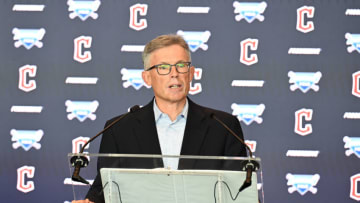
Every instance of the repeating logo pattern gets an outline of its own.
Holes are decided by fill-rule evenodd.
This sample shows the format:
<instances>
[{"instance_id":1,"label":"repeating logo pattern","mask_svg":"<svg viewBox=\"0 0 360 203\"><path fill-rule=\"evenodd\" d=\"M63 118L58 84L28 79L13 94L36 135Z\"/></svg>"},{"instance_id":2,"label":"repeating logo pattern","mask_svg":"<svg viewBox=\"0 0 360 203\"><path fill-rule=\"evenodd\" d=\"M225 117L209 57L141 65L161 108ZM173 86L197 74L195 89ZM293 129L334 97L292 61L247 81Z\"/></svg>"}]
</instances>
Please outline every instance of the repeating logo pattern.
<instances>
[{"instance_id":1,"label":"repeating logo pattern","mask_svg":"<svg viewBox=\"0 0 360 203\"><path fill-rule=\"evenodd\" d=\"M90 137L85 137L79 136L81 137L74 138L72 141L72 153L80 153L81 149L90 139ZM90 145L90 143L84 148L85 149L89 149ZM86 156L89 161L90 161L90 157L88 156ZM89 153L84 151L83 153Z\"/></svg>"},{"instance_id":2,"label":"repeating logo pattern","mask_svg":"<svg viewBox=\"0 0 360 203\"><path fill-rule=\"evenodd\" d=\"M122 80L124 80L123 85L124 88L127 88L131 86L135 89L138 90L142 87L144 86L148 88L152 87L150 86L149 86L143 81L142 76L143 69L132 69L122 68L120 72L121 72L122 76Z\"/></svg>"},{"instance_id":3,"label":"repeating logo pattern","mask_svg":"<svg viewBox=\"0 0 360 203\"><path fill-rule=\"evenodd\" d=\"M191 81L189 93L191 95L200 94L198 93L202 92L202 87L201 83L194 83L193 85ZM193 80L200 80L202 76L202 68L195 68L194 76Z\"/></svg>"},{"instance_id":4,"label":"repeating logo pattern","mask_svg":"<svg viewBox=\"0 0 360 203\"><path fill-rule=\"evenodd\" d=\"M301 90L304 93L308 92L311 89L315 91L317 91L319 90L319 86L317 84L320 80L322 76L321 72L317 71L318 72L297 72L289 71L288 74L289 78L290 76L289 83L291 84L290 89L291 91L295 91L297 89Z\"/></svg>"},{"instance_id":5,"label":"repeating logo pattern","mask_svg":"<svg viewBox=\"0 0 360 203\"><path fill-rule=\"evenodd\" d=\"M357 201L360 201L360 194L358 186L360 183L360 173L359 173L357 174L356 174L350 177L350 198L351 198Z\"/></svg>"},{"instance_id":6,"label":"repeating logo pattern","mask_svg":"<svg viewBox=\"0 0 360 203\"><path fill-rule=\"evenodd\" d=\"M288 192L291 194L296 191L301 195L304 195L309 191L314 194L318 193L317 192L317 188L315 187L317 184L320 178L320 175L318 174L310 175L312 174L294 174L288 173L286 176L287 181L288 179L287 185L291 187L288 188Z\"/></svg>"},{"instance_id":7,"label":"repeating logo pattern","mask_svg":"<svg viewBox=\"0 0 360 203\"><path fill-rule=\"evenodd\" d=\"M84 51L83 53L83 48L91 48L92 38L91 36L81 36L74 39L74 52L73 59L78 62L83 63L87 62L91 60L92 56L90 51Z\"/></svg>"},{"instance_id":8,"label":"repeating logo pattern","mask_svg":"<svg viewBox=\"0 0 360 203\"><path fill-rule=\"evenodd\" d=\"M85 121L88 117L91 120L95 120L96 118L95 112L97 109L99 105L99 102L95 100L93 101L75 101L67 100L65 103L66 107L67 105L66 112L70 112L69 113L67 116L68 119L71 120L75 118L76 118L81 122Z\"/></svg>"},{"instance_id":9,"label":"repeating logo pattern","mask_svg":"<svg viewBox=\"0 0 360 203\"><path fill-rule=\"evenodd\" d=\"M147 14L148 5L146 4L139 4L139 3L130 7L130 16L129 27L137 31L140 31L146 28L147 28L147 20L145 19L140 19L139 21L139 15L142 16L146 16Z\"/></svg>"},{"instance_id":10,"label":"repeating logo pattern","mask_svg":"<svg viewBox=\"0 0 360 203\"><path fill-rule=\"evenodd\" d=\"M263 14L267 6L267 3L263 1L264 2L242 2L234 1L233 4L234 9L234 13L239 15L234 16L236 21L242 21L240 20L245 19L248 23L252 23L255 19L259 20L260 22L264 21L265 17L262 15L260 14Z\"/></svg>"},{"instance_id":11,"label":"repeating logo pattern","mask_svg":"<svg viewBox=\"0 0 360 203\"><path fill-rule=\"evenodd\" d=\"M257 54L250 54L249 56L249 50L255 51L258 47L258 39L253 39L249 38L240 42L240 50L241 48L240 57L240 62L244 64L249 66L254 64L258 62L258 58Z\"/></svg>"},{"instance_id":12,"label":"repeating logo pattern","mask_svg":"<svg viewBox=\"0 0 360 203\"><path fill-rule=\"evenodd\" d=\"M25 29L13 28L13 30L12 32L14 35L13 39L15 40L14 46L17 48L21 47L19 46L23 46L28 50L35 46L39 48L42 48L43 46L43 42L41 42L46 32L44 28L36 29Z\"/></svg>"},{"instance_id":13,"label":"repeating logo pattern","mask_svg":"<svg viewBox=\"0 0 360 203\"><path fill-rule=\"evenodd\" d=\"M352 154L356 155L359 159L360 157L360 137L351 137L345 136L343 139L343 140L345 143L344 148L348 150L345 151L346 156L350 156Z\"/></svg>"},{"instance_id":14,"label":"repeating logo pattern","mask_svg":"<svg viewBox=\"0 0 360 203\"><path fill-rule=\"evenodd\" d=\"M18 88L23 91L28 92L29 92L36 89L36 81L34 80L29 79L29 77L34 77L36 76L37 66L35 65L25 65L19 68L19 79Z\"/></svg>"},{"instance_id":15,"label":"repeating logo pattern","mask_svg":"<svg viewBox=\"0 0 360 203\"><path fill-rule=\"evenodd\" d=\"M12 136L12 137L11 141L15 142L11 146L15 149L22 147L25 151L29 151L32 148L34 148L38 150L41 148L41 144L39 143L42 138L44 133L43 130L19 130L13 129L9 132Z\"/></svg>"},{"instance_id":16,"label":"repeating logo pattern","mask_svg":"<svg viewBox=\"0 0 360 203\"><path fill-rule=\"evenodd\" d=\"M205 51L208 49L208 45L204 43L207 43L211 35L211 32L209 31L202 31L204 32L198 31L184 31L180 30L176 33L181 36L185 39L188 44L191 51L194 52L198 50L200 48Z\"/></svg>"},{"instance_id":17,"label":"repeating logo pattern","mask_svg":"<svg viewBox=\"0 0 360 203\"><path fill-rule=\"evenodd\" d=\"M357 97L360 97L360 71L358 71L352 74L352 94Z\"/></svg>"},{"instance_id":18,"label":"repeating logo pattern","mask_svg":"<svg viewBox=\"0 0 360 203\"><path fill-rule=\"evenodd\" d=\"M248 145L252 153L255 153L256 151L257 142L254 140L245 140L245 145L246 143L247 147Z\"/></svg>"},{"instance_id":19,"label":"repeating logo pattern","mask_svg":"<svg viewBox=\"0 0 360 203\"><path fill-rule=\"evenodd\" d=\"M355 51L356 50L359 54L360 52L360 34L356 34L346 33L345 35L346 41L346 45L350 45L347 48L348 53L351 53Z\"/></svg>"},{"instance_id":20,"label":"repeating logo pattern","mask_svg":"<svg viewBox=\"0 0 360 203\"><path fill-rule=\"evenodd\" d=\"M310 32L314 30L314 25L313 21L306 21L306 19L309 19L314 18L315 8L316 7L310 6L303 6L297 9L297 18L296 29L301 32L306 33Z\"/></svg>"},{"instance_id":21,"label":"repeating logo pattern","mask_svg":"<svg viewBox=\"0 0 360 203\"><path fill-rule=\"evenodd\" d=\"M311 134L313 130L312 127L312 125L308 123L307 124L303 124L303 120L307 121L311 121L312 120L313 110L311 109L307 109L303 108L301 109L296 111L295 114L295 127L294 129L295 133L300 134L298 135L305 136Z\"/></svg>"},{"instance_id":22,"label":"repeating logo pattern","mask_svg":"<svg viewBox=\"0 0 360 203\"><path fill-rule=\"evenodd\" d=\"M237 116L238 120L243 122L247 125L249 125L255 121L256 122L259 124L261 124L263 120L261 117L260 117L265 109L265 105L263 104L256 105L252 104L239 104L233 103L231 106L232 110L233 110L232 114L236 116Z\"/></svg>"},{"instance_id":23,"label":"repeating logo pattern","mask_svg":"<svg viewBox=\"0 0 360 203\"><path fill-rule=\"evenodd\" d=\"M26 165L17 169L17 187L16 185L17 190L22 191L20 192L27 193L32 191L35 189L35 185L34 182L29 180L29 179L34 178L35 172L35 167L33 166L26 166Z\"/></svg>"},{"instance_id":24,"label":"repeating logo pattern","mask_svg":"<svg viewBox=\"0 0 360 203\"><path fill-rule=\"evenodd\" d=\"M90 17L94 19L96 19L98 18L98 14L96 12L98 9L101 3L100 0L87 1L83 0L68 0L67 3L69 7L68 9L71 13L69 15L70 19L74 19L74 18L78 17L83 21L87 20Z\"/></svg>"}]
</instances>

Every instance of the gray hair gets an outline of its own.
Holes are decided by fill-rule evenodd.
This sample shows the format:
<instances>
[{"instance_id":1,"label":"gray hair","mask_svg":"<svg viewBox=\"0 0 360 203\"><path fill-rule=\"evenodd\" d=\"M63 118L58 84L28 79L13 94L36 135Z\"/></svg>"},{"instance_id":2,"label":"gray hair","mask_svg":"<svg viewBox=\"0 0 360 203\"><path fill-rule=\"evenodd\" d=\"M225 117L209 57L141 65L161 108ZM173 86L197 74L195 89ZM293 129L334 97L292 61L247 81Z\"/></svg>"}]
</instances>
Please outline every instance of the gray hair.
<instances>
[{"instance_id":1,"label":"gray hair","mask_svg":"<svg viewBox=\"0 0 360 203\"><path fill-rule=\"evenodd\" d=\"M146 70L146 69L149 64L149 59L152 52L161 48L167 47L173 45L179 45L184 48L187 53L188 53L189 59L191 62L191 56L189 47L186 41L179 35L171 34L167 34L169 35L163 35L159 36L147 43L142 54L142 58L144 66L144 70Z\"/></svg>"}]
</instances>

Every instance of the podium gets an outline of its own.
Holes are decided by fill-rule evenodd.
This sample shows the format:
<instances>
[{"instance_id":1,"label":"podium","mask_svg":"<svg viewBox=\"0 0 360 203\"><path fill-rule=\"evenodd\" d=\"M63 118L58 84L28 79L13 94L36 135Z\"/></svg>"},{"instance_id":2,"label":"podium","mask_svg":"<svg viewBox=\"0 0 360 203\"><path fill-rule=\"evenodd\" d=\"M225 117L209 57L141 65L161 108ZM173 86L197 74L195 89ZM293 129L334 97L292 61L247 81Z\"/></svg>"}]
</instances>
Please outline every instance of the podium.
<instances>
[{"instance_id":1,"label":"podium","mask_svg":"<svg viewBox=\"0 0 360 203\"><path fill-rule=\"evenodd\" d=\"M91 159L87 167L81 168L80 176L87 180L91 181L97 175L96 162L98 161L101 168L99 174L101 177L104 197L106 203L200 203L251 203L264 202L263 198L262 175L261 168L253 172L251 177L252 184L240 192L238 191L243 184L247 174L244 170L245 164L254 161L260 164L260 158L236 157L208 156L192 156L184 155L180 156L160 155L128 154L72 154L68 154L69 160L75 156L86 156ZM74 200L84 199L90 186L84 184L72 181ZM178 169L164 168L163 162L178 162ZM72 176L73 168L70 164L70 173Z\"/></svg>"}]
</instances>

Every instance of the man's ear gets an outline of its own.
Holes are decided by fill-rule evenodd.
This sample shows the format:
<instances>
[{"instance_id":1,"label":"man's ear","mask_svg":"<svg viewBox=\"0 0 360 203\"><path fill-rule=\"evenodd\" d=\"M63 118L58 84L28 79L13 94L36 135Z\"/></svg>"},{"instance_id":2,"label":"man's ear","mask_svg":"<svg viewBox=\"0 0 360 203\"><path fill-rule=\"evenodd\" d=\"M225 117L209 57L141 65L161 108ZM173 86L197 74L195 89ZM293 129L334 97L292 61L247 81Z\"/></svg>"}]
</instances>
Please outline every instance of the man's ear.
<instances>
[{"instance_id":1,"label":"man's ear","mask_svg":"<svg viewBox=\"0 0 360 203\"><path fill-rule=\"evenodd\" d=\"M151 81L150 72L148 71L143 71L142 74L142 78L145 83L149 86L151 86Z\"/></svg>"}]
</instances>

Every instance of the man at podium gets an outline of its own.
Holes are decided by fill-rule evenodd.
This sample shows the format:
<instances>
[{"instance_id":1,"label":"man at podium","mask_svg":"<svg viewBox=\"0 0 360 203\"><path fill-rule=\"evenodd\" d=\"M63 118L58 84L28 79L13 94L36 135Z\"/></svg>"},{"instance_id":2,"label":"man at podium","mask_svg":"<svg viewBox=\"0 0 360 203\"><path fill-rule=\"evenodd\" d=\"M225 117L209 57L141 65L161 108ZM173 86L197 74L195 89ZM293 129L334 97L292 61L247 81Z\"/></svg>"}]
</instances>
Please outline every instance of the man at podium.
<instances>
[{"instance_id":1,"label":"man at podium","mask_svg":"<svg viewBox=\"0 0 360 203\"><path fill-rule=\"evenodd\" d=\"M103 133L99 153L142 154L185 155L230 156L247 156L245 146L232 135L214 117L222 121L243 140L243 136L239 120L230 114L220 111L200 106L192 101L187 97L194 74L195 69L191 62L191 55L187 42L180 36L171 34L159 36L147 43L142 54L144 69L142 76L145 83L153 88L154 98L145 106L129 114ZM77 203L86 202L104 202L104 197L102 193L102 185L99 170L103 167L115 166L98 159L98 174L86 197L86 200L72 201ZM163 161L150 167L157 168L161 167L175 169L196 169L202 167L193 163L189 164L175 159L163 159ZM117 117L107 121L106 126L116 119ZM116 167L131 167L122 165Z\"/></svg>"}]
</instances>

